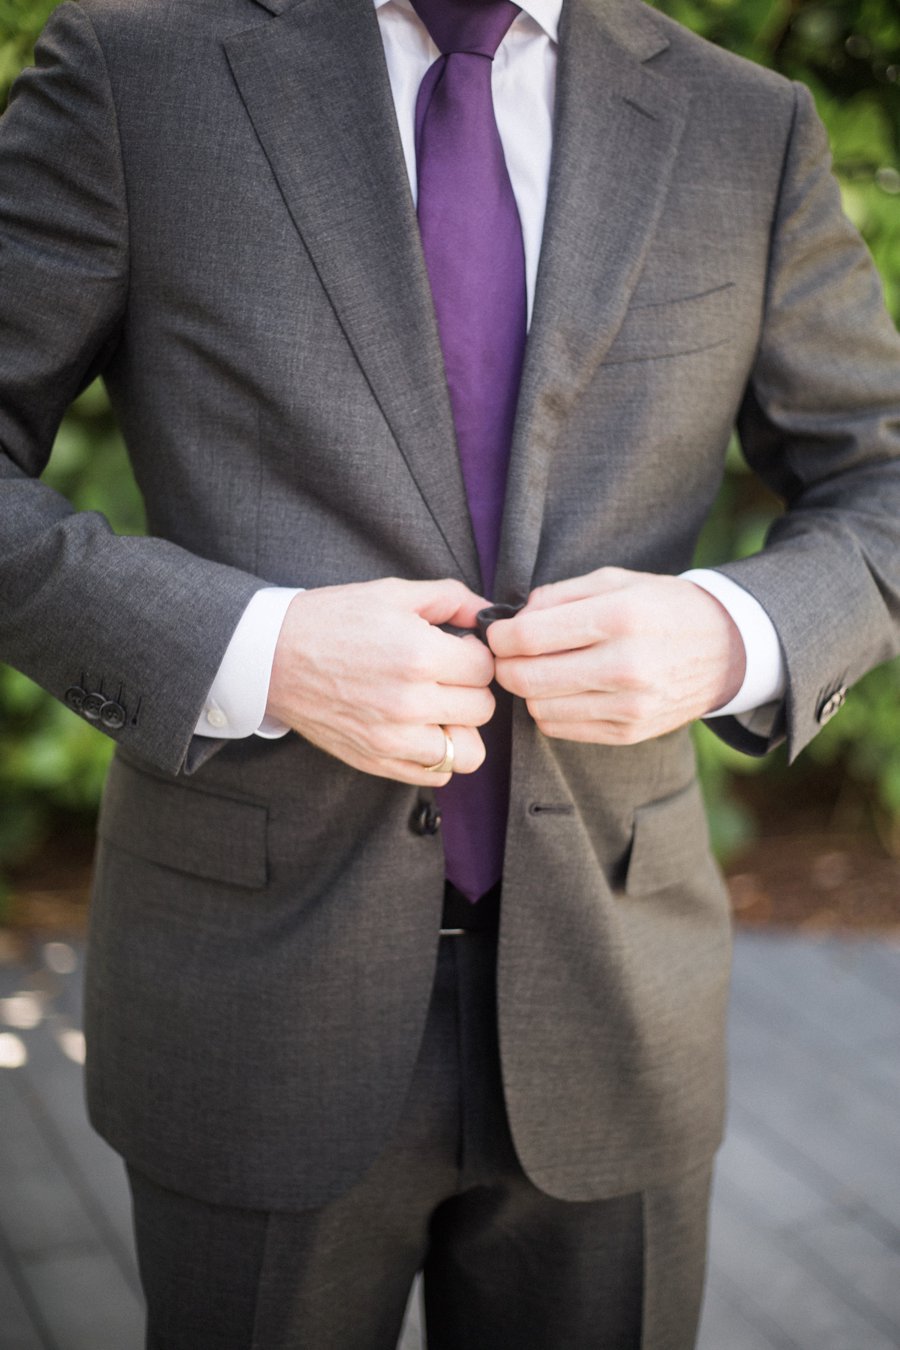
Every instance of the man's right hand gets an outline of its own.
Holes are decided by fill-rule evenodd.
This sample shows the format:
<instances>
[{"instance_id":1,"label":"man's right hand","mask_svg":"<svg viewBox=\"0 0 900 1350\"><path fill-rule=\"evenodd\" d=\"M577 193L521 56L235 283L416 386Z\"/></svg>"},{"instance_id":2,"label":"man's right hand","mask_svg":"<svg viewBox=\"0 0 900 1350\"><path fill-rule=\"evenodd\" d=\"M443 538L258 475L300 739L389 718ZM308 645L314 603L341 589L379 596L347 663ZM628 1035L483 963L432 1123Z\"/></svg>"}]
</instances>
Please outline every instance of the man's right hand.
<instances>
[{"instance_id":1,"label":"man's right hand","mask_svg":"<svg viewBox=\"0 0 900 1350\"><path fill-rule=\"evenodd\" d=\"M472 773L484 760L484 747L477 728L490 721L495 706L489 686L494 674L493 656L476 637L459 638L442 632L437 625L448 623L463 628L474 627L476 612L488 602L452 579L420 582L381 580L301 591L290 603L279 637L272 670L267 711L319 747L360 771L410 784L443 786L450 778L422 767L440 762L445 752L443 726L452 738L455 751L453 772Z\"/></svg>"}]
</instances>

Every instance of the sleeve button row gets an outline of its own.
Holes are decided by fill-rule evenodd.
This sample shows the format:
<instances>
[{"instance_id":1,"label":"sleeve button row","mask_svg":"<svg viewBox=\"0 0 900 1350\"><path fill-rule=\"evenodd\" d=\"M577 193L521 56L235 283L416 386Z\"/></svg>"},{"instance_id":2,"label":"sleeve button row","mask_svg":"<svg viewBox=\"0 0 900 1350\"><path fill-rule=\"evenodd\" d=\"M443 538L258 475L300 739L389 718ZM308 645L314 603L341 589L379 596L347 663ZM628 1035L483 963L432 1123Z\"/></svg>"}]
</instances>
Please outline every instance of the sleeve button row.
<instances>
[{"instance_id":1,"label":"sleeve button row","mask_svg":"<svg viewBox=\"0 0 900 1350\"><path fill-rule=\"evenodd\" d=\"M845 703L847 695L847 686L842 686L829 694L822 702L817 711L817 719L820 725L823 725L833 717Z\"/></svg>"},{"instance_id":2,"label":"sleeve button row","mask_svg":"<svg viewBox=\"0 0 900 1350\"><path fill-rule=\"evenodd\" d=\"M80 685L73 685L66 690L64 697L65 703L74 711L81 714L88 721L99 724L109 730L120 730L125 724L127 715L123 706L115 700L110 699L100 692L86 692Z\"/></svg>"}]
</instances>

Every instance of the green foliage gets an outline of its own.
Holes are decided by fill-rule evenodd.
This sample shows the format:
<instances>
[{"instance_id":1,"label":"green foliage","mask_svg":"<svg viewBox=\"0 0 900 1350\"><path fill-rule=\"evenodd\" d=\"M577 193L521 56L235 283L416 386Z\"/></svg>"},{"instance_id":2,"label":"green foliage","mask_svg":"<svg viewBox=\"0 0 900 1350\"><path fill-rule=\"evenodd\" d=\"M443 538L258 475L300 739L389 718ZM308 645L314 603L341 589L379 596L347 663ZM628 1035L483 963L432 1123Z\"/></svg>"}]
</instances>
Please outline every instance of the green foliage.
<instances>
[{"instance_id":1,"label":"green foliage","mask_svg":"<svg viewBox=\"0 0 900 1350\"><path fill-rule=\"evenodd\" d=\"M809 85L828 128L847 212L862 231L880 269L890 309L900 319L900 11L895 0L658 0L658 7L711 40ZM80 815L94 811L112 743L15 672L0 667L0 887L3 869L40 845L61 814ZM853 696L791 771L795 791L802 790L803 776L840 769L851 787L875 814L887 842L900 852L900 667L893 663L872 673L854 689ZM102 389L95 385L78 401L60 431L46 477L80 509L101 509L118 529L131 534L143 528L140 502ZM782 754L760 762L732 752L703 728L697 728L697 750L717 848L725 855L751 837L755 823L738 790L747 777L767 773L777 796L786 765ZM779 505L749 474L734 446L719 505L702 538L697 561L706 565L758 550ZM57 0L0 0L0 103L17 70L30 59L33 43Z\"/></svg>"},{"instance_id":2,"label":"green foliage","mask_svg":"<svg viewBox=\"0 0 900 1350\"><path fill-rule=\"evenodd\" d=\"M656 0L657 7L712 41L809 86L828 130L845 209L865 238L882 276L887 303L896 320L900 320L900 11L895 0ZM819 773L844 774L889 848L900 850L900 664L892 661L859 681L841 714L829 723L790 771L790 788L782 786L787 763L781 754L759 762L733 753L703 727L697 729L696 744L716 845L725 856L752 835L754 820L739 791L742 777L763 771L771 777L773 794L802 800L804 783ZM757 551L780 506L749 474L735 444L729 454L728 469L717 509L699 545L697 565L710 565Z\"/></svg>"},{"instance_id":3,"label":"green foliage","mask_svg":"<svg viewBox=\"0 0 900 1350\"><path fill-rule=\"evenodd\" d=\"M21 68L31 60L34 43L49 15L60 0L0 0L0 103L9 86Z\"/></svg>"}]
</instances>

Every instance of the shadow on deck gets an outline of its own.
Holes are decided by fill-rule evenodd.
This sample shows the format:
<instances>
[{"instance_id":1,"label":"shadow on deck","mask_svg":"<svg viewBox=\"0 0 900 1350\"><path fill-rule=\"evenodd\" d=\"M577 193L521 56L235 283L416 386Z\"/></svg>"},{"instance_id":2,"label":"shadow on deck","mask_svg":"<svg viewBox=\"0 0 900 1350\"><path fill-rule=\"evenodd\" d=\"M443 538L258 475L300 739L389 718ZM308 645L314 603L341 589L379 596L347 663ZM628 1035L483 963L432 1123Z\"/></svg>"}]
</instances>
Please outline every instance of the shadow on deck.
<instances>
[{"instance_id":1,"label":"shadow on deck","mask_svg":"<svg viewBox=\"0 0 900 1350\"><path fill-rule=\"evenodd\" d=\"M900 1321L900 946L869 939L850 941L743 932L737 938L730 1031L732 1076L728 1140L719 1157L713 1207L710 1270L699 1350L899 1350ZM120 1162L88 1127L81 1100L80 953L62 942L37 945L27 959L0 948L0 1336L1 1350L138 1350L142 1343L141 1301L131 1242L129 1204ZM418 1305L413 1298L400 1350L419 1350Z\"/></svg>"}]
</instances>

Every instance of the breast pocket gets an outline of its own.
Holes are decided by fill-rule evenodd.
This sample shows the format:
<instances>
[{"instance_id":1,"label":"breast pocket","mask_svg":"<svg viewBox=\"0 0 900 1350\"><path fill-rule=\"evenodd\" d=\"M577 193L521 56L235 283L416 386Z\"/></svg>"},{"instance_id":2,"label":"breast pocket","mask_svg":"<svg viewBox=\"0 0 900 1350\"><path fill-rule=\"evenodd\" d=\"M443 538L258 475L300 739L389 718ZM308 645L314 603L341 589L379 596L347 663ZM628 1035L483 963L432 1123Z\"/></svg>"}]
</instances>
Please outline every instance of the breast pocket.
<instances>
[{"instance_id":1,"label":"breast pocket","mask_svg":"<svg viewBox=\"0 0 900 1350\"><path fill-rule=\"evenodd\" d=\"M730 281L701 293L658 301L639 301L631 305L603 362L604 366L686 356L725 344L732 338L739 320L736 303L737 287Z\"/></svg>"}]
</instances>

